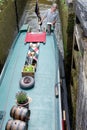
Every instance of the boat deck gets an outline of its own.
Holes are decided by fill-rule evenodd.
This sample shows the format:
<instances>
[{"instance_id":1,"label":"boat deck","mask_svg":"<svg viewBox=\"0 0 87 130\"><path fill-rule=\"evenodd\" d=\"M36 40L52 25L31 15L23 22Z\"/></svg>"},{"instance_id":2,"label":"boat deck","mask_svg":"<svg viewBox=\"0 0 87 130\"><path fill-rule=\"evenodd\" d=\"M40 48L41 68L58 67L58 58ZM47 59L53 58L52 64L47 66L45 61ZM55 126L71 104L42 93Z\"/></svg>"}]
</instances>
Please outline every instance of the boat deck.
<instances>
[{"instance_id":1,"label":"boat deck","mask_svg":"<svg viewBox=\"0 0 87 130\"><path fill-rule=\"evenodd\" d=\"M60 114L61 116L60 109L60 98L56 98L55 95L55 84L61 81L57 81L59 80L58 73L59 66L58 65L58 54L57 45L55 41L54 36L53 34L46 36L46 43L45 45L41 43L40 46L39 56L37 66L37 70L35 76L35 85L33 89L27 90L23 90L27 92L27 95L31 97L32 98L32 102L30 103L30 107L31 113L30 117L28 130L61 130L61 119ZM19 81L21 77L21 72L24 65L27 52L28 52L29 44L25 45L24 46L24 41L26 33L27 32L23 31L19 33L17 38L13 44L14 44L13 48L12 49L12 53L10 53L9 57L5 66L5 70L3 72L1 76L0 95L0 108L1 112L3 109L6 113L2 127L2 130L5 130L5 126L8 120L11 119L10 115L10 111L13 105L16 105L15 100L15 96L17 92L21 90L19 85Z\"/></svg>"}]
</instances>

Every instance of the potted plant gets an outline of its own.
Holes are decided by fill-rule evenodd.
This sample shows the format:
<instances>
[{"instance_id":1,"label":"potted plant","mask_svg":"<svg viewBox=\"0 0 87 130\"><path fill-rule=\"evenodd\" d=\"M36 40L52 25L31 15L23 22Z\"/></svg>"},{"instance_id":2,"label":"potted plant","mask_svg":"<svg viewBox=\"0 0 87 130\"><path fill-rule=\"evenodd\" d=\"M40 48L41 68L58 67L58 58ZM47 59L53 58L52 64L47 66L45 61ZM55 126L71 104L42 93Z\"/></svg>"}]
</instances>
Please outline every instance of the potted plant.
<instances>
[{"instance_id":1,"label":"potted plant","mask_svg":"<svg viewBox=\"0 0 87 130\"><path fill-rule=\"evenodd\" d=\"M24 107L29 108L29 103L31 102L31 98L27 96L26 92L22 91L21 91L17 93L16 96L16 102L18 106L20 106Z\"/></svg>"}]
</instances>

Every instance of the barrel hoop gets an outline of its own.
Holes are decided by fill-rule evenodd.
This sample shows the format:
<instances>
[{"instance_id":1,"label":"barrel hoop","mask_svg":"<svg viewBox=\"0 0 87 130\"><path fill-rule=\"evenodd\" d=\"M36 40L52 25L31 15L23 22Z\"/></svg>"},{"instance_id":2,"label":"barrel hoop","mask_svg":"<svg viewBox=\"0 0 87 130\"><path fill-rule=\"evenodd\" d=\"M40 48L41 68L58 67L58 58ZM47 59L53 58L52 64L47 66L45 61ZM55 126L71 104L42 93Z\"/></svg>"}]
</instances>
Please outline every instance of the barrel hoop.
<instances>
[{"instance_id":1,"label":"barrel hoop","mask_svg":"<svg viewBox=\"0 0 87 130\"><path fill-rule=\"evenodd\" d=\"M22 120L27 121L28 115L28 111L25 113L26 112L22 113L22 117L24 117L24 119Z\"/></svg>"},{"instance_id":2,"label":"barrel hoop","mask_svg":"<svg viewBox=\"0 0 87 130\"><path fill-rule=\"evenodd\" d=\"M29 117L31 112L29 109L28 112Z\"/></svg>"},{"instance_id":3,"label":"barrel hoop","mask_svg":"<svg viewBox=\"0 0 87 130\"><path fill-rule=\"evenodd\" d=\"M16 107L13 114L13 118L15 119L16 108L18 107Z\"/></svg>"},{"instance_id":4,"label":"barrel hoop","mask_svg":"<svg viewBox=\"0 0 87 130\"><path fill-rule=\"evenodd\" d=\"M13 120L11 119L8 120L7 124L6 124L5 130L8 130L8 127L9 127L9 130L11 130L11 124L12 124ZM10 121L10 122L9 122ZM9 124L10 123L10 124Z\"/></svg>"},{"instance_id":5,"label":"barrel hoop","mask_svg":"<svg viewBox=\"0 0 87 130\"><path fill-rule=\"evenodd\" d=\"M17 119L19 119L19 116L20 112L19 114L20 109L19 111L20 108L16 107L18 108L16 109L14 118ZM17 116L17 114L18 114L18 115Z\"/></svg>"},{"instance_id":6,"label":"barrel hoop","mask_svg":"<svg viewBox=\"0 0 87 130\"><path fill-rule=\"evenodd\" d=\"M20 114L21 121L22 120L24 120L23 116L24 112L23 114L23 108Z\"/></svg>"},{"instance_id":7,"label":"barrel hoop","mask_svg":"<svg viewBox=\"0 0 87 130\"><path fill-rule=\"evenodd\" d=\"M16 108L18 107L14 106L11 111L12 114L12 111L13 111L12 117L15 118L15 116ZM10 114L10 115L11 115L11 114Z\"/></svg>"},{"instance_id":8,"label":"barrel hoop","mask_svg":"<svg viewBox=\"0 0 87 130\"><path fill-rule=\"evenodd\" d=\"M21 123L22 122L19 122L17 128L17 130L19 130L20 127L19 127Z\"/></svg>"},{"instance_id":9,"label":"barrel hoop","mask_svg":"<svg viewBox=\"0 0 87 130\"><path fill-rule=\"evenodd\" d=\"M13 106L10 112L10 116L13 117L12 110L13 112Z\"/></svg>"},{"instance_id":10,"label":"barrel hoop","mask_svg":"<svg viewBox=\"0 0 87 130\"><path fill-rule=\"evenodd\" d=\"M6 125L5 130L7 130L8 122L10 121L9 119Z\"/></svg>"},{"instance_id":11,"label":"barrel hoop","mask_svg":"<svg viewBox=\"0 0 87 130\"><path fill-rule=\"evenodd\" d=\"M23 110L23 109L20 111L19 118L21 121L21 117Z\"/></svg>"},{"instance_id":12,"label":"barrel hoop","mask_svg":"<svg viewBox=\"0 0 87 130\"><path fill-rule=\"evenodd\" d=\"M31 111L29 110L28 110L28 121L30 118Z\"/></svg>"},{"instance_id":13,"label":"barrel hoop","mask_svg":"<svg viewBox=\"0 0 87 130\"><path fill-rule=\"evenodd\" d=\"M12 128L14 121L11 123L10 130L12 130Z\"/></svg>"}]
</instances>

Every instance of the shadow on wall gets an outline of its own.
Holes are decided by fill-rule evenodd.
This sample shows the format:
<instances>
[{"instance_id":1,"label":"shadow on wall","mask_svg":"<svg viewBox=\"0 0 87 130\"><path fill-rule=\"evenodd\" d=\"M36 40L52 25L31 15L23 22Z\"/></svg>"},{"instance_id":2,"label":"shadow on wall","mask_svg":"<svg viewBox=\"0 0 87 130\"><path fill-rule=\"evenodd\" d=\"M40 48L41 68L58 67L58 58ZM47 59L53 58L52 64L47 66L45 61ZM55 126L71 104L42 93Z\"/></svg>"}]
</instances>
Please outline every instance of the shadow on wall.
<instances>
[{"instance_id":1,"label":"shadow on wall","mask_svg":"<svg viewBox=\"0 0 87 130\"><path fill-rule=\"evenodd\" d=\"M10 48L14 37L14 33L16 29L16 19L15 6L14 1L10 0L9 1L3 4L3 8L2 9L0 5L0 73L1 71L3 66L8 55L9 51ZM23 12L25 5L27 1L28 0L17 0L18 14L18 21L19 21Z\"/></svg>"}]
</instances>

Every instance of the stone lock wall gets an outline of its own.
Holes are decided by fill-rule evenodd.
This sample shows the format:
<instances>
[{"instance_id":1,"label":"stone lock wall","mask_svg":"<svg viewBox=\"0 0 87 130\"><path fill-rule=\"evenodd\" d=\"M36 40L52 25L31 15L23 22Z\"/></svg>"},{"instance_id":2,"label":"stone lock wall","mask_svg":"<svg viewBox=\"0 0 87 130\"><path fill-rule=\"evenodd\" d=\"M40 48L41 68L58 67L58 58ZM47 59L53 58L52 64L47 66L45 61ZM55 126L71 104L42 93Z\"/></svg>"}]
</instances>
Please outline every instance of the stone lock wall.
<instances>
[{"instance_id":1,"label":"stone lock wall","mask_svg":"<svg viewBox=\"0 0 87 130\"><path fill-rule=\"evenodd\" d=\"M73 89L72 91L70 84L71 76L71 70L72 54L73 38L74 22L74 16L73 5L68 5L66 2L66 0L58 0L59 9L60 15L62 26L63 41L64 45L64 55L65 71L66 76L67 92L68 96L67 97L69 109L70 121L71 128L73 129L73 126L74 122L73 122L75 119L73 115L74 115L72 111L73 110L72 103L72 98L71 100L72 93Z\"/></svg>"},{"instance_id":2,"label":"stone lock wall","mask_svg":"<svg viewBox=\"0 0 87 130\"><path fill-rule=\"evenodd\" d=\"M76 130L87 130L87 50L86 50L83 55L83 56L80 61L80 65L79 78L79 85L77 97L77 102L76 117Z\"/></svg>"},{"instance_id":3,"label":"stone lock wall","mask_svg":"<svg viewBox=\"0 0 87 130\"><path fill-rule=\"evenodd\" d=\"M73 121L74 125L73 123L74 128L72 129L79 130L87 130L87 38L83 35L83 31L81 26L80 23L79 24L75 24L74 30L73 43L73 49L72 62L72 66L71 70L72 74L71 82L72 96L71 95L72 99L72 105L73 111L72 109L73 115L73 119L76 119L74 120Z\"/></svg>"},{"instance_id":4,"label":"stone lock wall","mask_svg":"<svg viewBox=\"0 0 87 130\"><path fill-rule=\"evenodd\" d=\"M15 8L14 1L12 0L8 0L8 2L7 0L5 4L4 2L3 8L0 12L0 72L6 59L8 55L10 47L11 47L12 42L14 38L14 33L16 29L16 19ZM24 9L25 3L26 5L27 0L17 0L18 14L18 20L20 20L22 14Z\"/></svg>"},{"instance_id":5,"label":"stone lock wall","mask_svg":"<svg viewBox=\"0 0 87 130\"><path fill-rule=\"evenodd\" d=\"M64 47L65 57L65 68L66 74L67 88L68 98L67 96L69 108L71 130L87 130L87 38L83 36L83 31L81 27L79 27L79 24L81 23L76 23L76 19L75 18L76 16L72 1L76 1L74 0L67 0L72 4L66 4L66 0L58 0L60 14L62 25L62 30ZM75 23L78 24L78 30L77 34L73 34L77 32L73 32Z\"/></svg>"}]
</instances>

